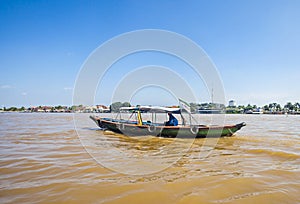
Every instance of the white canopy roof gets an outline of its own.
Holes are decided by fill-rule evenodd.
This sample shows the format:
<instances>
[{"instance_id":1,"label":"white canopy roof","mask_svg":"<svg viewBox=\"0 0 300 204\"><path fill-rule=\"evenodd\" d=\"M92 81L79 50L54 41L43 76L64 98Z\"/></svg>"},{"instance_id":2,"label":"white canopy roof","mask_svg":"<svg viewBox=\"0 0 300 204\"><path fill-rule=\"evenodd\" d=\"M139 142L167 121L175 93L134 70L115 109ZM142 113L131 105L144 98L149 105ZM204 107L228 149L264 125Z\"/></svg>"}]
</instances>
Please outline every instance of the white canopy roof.
<instances>
[{"instance_id":1,"label":"white canopy roof","mask_svg":"<svg viewBox=\"0 0 300 204\"><path fill-rule=\"evenodd\" d=\"M137 110L150 112L163 113L169 112L176 113L180 113L180 108L171 108L156 106L141 106L137 107L122 107L121 106L120 111L124 111Z\"/></svg>"}]
</instances>

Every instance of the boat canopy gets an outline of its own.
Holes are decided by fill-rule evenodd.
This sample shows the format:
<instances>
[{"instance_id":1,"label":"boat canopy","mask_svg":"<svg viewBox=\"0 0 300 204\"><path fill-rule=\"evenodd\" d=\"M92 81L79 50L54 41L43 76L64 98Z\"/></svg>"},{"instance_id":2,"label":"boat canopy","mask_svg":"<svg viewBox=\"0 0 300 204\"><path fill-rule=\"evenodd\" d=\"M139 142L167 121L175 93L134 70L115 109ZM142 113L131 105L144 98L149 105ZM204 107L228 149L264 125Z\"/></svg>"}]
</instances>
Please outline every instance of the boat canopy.
<instances>
[{"instance_id":1,"label":"boat canopy","mask_svg":"<svg viewBox=\"0 0 300 204\"><path fill-rule=\"evenodd\" d=\"M179 114L181 113L180 108L172 108L156 106L139 106L135 107L122 107L121 106L120 111L140 111L154 113L166 113L170 112L174 114Z\"/></svg>"}]
</instances>

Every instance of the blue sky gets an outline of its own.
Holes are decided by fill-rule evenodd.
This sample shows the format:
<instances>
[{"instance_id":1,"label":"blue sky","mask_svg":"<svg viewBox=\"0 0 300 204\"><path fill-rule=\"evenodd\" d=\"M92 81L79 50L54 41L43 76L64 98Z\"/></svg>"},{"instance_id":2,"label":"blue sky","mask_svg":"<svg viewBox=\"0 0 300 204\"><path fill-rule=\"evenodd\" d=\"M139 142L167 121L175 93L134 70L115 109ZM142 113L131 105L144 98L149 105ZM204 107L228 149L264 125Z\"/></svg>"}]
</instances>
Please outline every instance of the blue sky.
<instances>
[{"instance_id":1,"label":"blue sky","mask_svg":"<svg viewBox=\"0 0 300 204\"><path fill-rule=\"evenodd\" d=\"M213 61L218 69L224 85L226 100L235 99L238 104L245 104L252 103L262 105L273 102L284 104L289 101L293 102L300 101L300 26L300 0L281 0L247 1L231 0L223 1L219 0L195 1L112 1L20 1L0 0L0 7L0 106L59 105L72 105L72 91L78 72L90 53L106 41L125 32L141 29L162 29L172 31L186 36L201 46ZM210 100L206 93L199 102L205 102ZM109 103L99 95L97 103ZM200 94L205 92L201 84L198 89ZM151 98L144 97L145 102ZM141 92L136 96L144 96Z\"/></svg>"}]
</instances>

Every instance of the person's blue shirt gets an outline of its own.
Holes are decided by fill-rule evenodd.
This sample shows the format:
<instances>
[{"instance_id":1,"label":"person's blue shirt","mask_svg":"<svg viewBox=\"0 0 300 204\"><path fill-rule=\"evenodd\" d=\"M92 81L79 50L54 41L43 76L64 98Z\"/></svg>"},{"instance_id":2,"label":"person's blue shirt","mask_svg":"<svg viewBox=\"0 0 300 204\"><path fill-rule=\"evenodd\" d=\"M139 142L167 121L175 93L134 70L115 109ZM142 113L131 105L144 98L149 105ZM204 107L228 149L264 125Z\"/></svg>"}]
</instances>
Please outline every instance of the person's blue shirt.
<instances>
[{"instance_id":1,"label":"person's blue shirt","mask_svg":"<svg viewBox=\"0 0 300 204\"><path fill-rule=\"evenodd\" d=\"M168 113L169 117L169 121L167 121L166 125L169 126L177 126L178 124L178 120L170 113Z\"/></svg>"}]
</instances>

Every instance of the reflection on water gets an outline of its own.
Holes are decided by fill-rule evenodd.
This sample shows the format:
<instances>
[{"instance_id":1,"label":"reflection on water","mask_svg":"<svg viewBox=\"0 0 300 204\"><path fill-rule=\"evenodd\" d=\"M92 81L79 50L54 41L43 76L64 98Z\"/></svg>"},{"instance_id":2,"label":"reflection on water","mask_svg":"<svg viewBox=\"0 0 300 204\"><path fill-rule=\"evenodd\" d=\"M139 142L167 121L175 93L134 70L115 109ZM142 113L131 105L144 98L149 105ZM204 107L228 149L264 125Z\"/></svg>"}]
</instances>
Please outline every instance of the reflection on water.
<instances>
[{"instance_id":1,"label":"reflection on water","mask_svg":"<svg viewBox=\"0 0 300 204\"><path fill-rule=\"evenodd\" d=\"M83 126L77 127L77 132L87 138L77 136L71 114L31 114L1 113L0 118L0 203L92 203L256 203L299 203L300 183L300 116L249 115L226 115L226 124L246 122L247 126L238 132L235 137L222 138L218 140L216 147L213 141L206 142L202 139L196 139L186 153L180 152L191 142L183 139L171 139L147 137L138 138L128 137L99 130L86 114L81 114ZM132 176L113 171L100 165L87 153L80 140L85 144L88 151L92 151L107 164L114 168L132 169L146 171L142 167L148 165L147 160L153 164L157 157L157 168L166 165L166 169L153 174ZM210 123L210 116L204 115L198 115L203 123ZM200 156L204 153L208 153L206 157Z\"/></svg>"}]
</instances>

